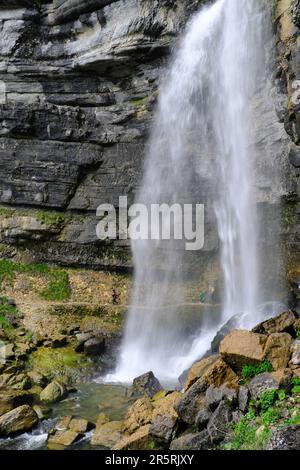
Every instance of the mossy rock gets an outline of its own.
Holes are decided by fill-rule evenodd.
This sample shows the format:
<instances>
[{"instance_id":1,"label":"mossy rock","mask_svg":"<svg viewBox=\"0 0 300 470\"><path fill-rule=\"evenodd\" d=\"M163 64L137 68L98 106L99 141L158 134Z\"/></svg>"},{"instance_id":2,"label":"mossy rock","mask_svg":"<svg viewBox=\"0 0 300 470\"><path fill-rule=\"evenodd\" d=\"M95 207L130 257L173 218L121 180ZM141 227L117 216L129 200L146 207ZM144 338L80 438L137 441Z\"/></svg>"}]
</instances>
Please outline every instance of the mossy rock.
<instances>
[{"instance_id":1,"label":"mossy rock","mask_svg":"<svg viewBox=\"0 0 300 470\"><path fill-rule=\"evenodd\" d=\"M90 364L84 356L75 352L71 346L59 349L41 348L31 354L28 361L30 369L38 372L49 378L56 378L58 377L63 381L67 383L73 383L80 377L81 371L86 369Z\"/></svg>"}]
</instances>

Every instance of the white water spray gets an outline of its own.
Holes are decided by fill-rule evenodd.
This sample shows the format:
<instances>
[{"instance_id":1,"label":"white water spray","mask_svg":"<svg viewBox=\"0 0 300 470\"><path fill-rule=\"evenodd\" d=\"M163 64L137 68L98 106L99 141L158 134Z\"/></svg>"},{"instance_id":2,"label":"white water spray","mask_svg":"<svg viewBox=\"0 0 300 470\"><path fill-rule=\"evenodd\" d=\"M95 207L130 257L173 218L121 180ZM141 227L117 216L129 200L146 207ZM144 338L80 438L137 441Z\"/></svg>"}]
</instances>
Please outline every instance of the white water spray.
<instances>
[{"instance_id":1,"label":"white water spray","mask_svg":"<svg viewBox=\"0 0 300 470\"><path fill-rule=\"evenodd\" d=\"M148 205L152 203L164 203L205 202L199 199L203 193L203 182L208 179L212 182L207 195L207 204L214 208L221 245L221 260L224 276L224 304L221 318L214 324L209 324L198 338L186 333L185 309L167 306L184 304L184 289L183 270L188 256L177 241L133 241L133 250L135 269L134 292L119 363L115 374L110 379L128 382L141 373L151 370L161 379L173 380L205 352L216 329L231 316L240 312L255 313L258 293L257 239L257 226L252 175L256 152L251 146L251 132L253 128L251 112L251 104L264 68L264 53L263 30L265 20L262 0L219 0L212 5L201 10L191 21L161 90L158 108L153 128L143 181L137 200Z\"/></svg>"}]
</instances>

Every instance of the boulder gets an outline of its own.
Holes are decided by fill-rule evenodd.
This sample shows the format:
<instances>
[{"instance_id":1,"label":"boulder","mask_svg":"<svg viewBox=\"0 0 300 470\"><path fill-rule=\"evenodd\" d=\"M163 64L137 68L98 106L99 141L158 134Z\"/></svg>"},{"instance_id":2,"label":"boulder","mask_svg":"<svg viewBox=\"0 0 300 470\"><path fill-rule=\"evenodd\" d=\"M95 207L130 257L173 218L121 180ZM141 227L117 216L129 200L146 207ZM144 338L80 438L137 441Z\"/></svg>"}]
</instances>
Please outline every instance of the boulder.
<instances>
[{"instance_id":1,"label":"boulder","mask_svg":"<svg viewBox=\"0 0 300 470\"><path fill-rule=\"evenodd\" d=\"M292 426L288 426L281 428L275 430L266 447L266 450L298 450L299 452L300 446L300 425L294 425Z\"/></svg>"},{"instance_id":2,"label":"boulder","mask_svg":"<svg viewBox=\"0 0 300 470\"><path fill-rule=\"evenodd\" d=\"M272 377L274 378L278 385L278 389L283 389L287 391L290 391L291 387L292 371L290 369L286 368L286 369L277 370L277 371L271 373Z\"/></svg>"},{"instance_id":3,"label":"boulder","mask_svg":"<svg viewBox=\"0 0 300 470\"><path fill-rule=\"evenodd\" d=\"M0 375L0 387L6 387L11 388L17 390L27 390L31 388L31 381L27 374L21 373L5 373Z\"/></svg>"},{"instance_id":4,"label":"boulder","mask_svg":"<svg viewBox=\"0 0 300 470\"><path fill-rule=\"evenodd\" d=\"M105 447L110 449L117 443L120 441L122 433L123 425L122 421L112 421L95 428L91 441L91 445L95 445Z\"/></svg>"},{"instance_id":5,"label":"boulder","mask_svg":"<svg viewBox=\"0 0 300 470\"><path fill-rule=\"evenodd\" d=\"M262 373L253 378L249 384L249 390L252 398L256 400L258 400L264 392L278 389L278 383L274 378L271 373Z\"/></svg>"},{"instance_id":6,"label":"boulder","mask_svg":"<svg viewBox=\"0 0 300 470\"><path fill-rule=\"evenodd\" d=\"M220 353L225 362L231 366L235 370L239 370L246 364L258 364L263 360L265 355L264 350L267 339L265 335L258 334L244 330L234 330L224 338L220 345Z\"/></svg>"},{"instance_id":7,"label":"boulder","mask_svg":"<svg viewBox=\"0 0 300 470\"><path fill-rule=\"evenodd\" d=\"M245 413L247 410L250 396L249 389L246 387L242 387L244 386L240 387L238 395L238 407L241 412Z\"/></svg>"},{"instance_id":8,"label":"boulder","mask_svg":"<svg viewBox=\"0 0 300 470\"><path fill-rule=\"evenodd\" d=\"M63 418L62 416L56 424L55 429L57 431L61 431L69 429L69 425L70 425L72 418L72 416L64 416Z\"/></svg>"},{"instance_id":9,"label":"boulder","mask_svg":"<svg viewBox=\"0 0 300 470\"><path fill-rule=\"evenodd\" d=\"M296 368L298 369L294 369L293 372L294 376L300 378L300 368Z\"/></svg>"},{"instance_id":10,"label":"boulder","mask_svg":"<svg viewBox=\"0 0 300 470\"><path fill-rule=\"evenodd\" d=\"M170 416L158 415L153 421L150 427L149 432L152 437L156 439L159 443L168 444L175 436L177 428L178 419Z\"/></svg>"},{"instance_id":11,"label":"boulder","mask_svg":"<svg viewBox=\"0 0 300 470\"><path fill-rule=\"evenodd\" d=\"M60 448L69 447L80 440L83 436L83 434L76 432L72 430L66 430L62 431L57 431L52 435L48 438L47 446L49 450L59 450Z\"/></svg>"},{"instance_id":12,"label":"boulder","mask_svg":"<svg viewBox=\"0 0 300 470\"><path fill-rule=\"evenodd\" d=\"M34 405L33 408L37 415L40 421L41 420L49 419L51 415L52 411L52 409L46 406L44 406Z\"/></svg>"},{"instance_id":13,"label":"boulder","mask_svg":"<svg viewBox=\"0 0 300 470\"><path fill-rule=\"evenodd\" d=\"M6 413L0 417L0 436L5 437L12 436L17 434L26 432L32 429L39 422L38 417L34 410L28 405L22 405Z\"/></svg>"},{"instance_id":14,"label":"boulder","mask_svg":"<svg viewBox=\"0 0 300 470\"><path fill-rule=\"evenodd\" d=\"M291 348L292 355L291 362L294 365L300 365L300 340L295 340L292 345Z\"/></svg>"},{"instance_id":15,"label":"boulder","mask_svg":"<svg viewBox=\"0 0 300 470\"><path fill-rule=\"evenodd\" d=\"M291 352L292 337L286 333L273 333L268 336L265 348L265 359L269 361L273 365L274 370L285 369L287 366L290 358Z\"/></svg>"},{"instance_id":16,"label":"boulder","mask_svg":"<svg viewBox=\"0 0 300 470\"><path fill-rule=\"evenodd\" d=\"M201 450L208 450L212 448L212 445L209 434L206 430L205 430L198 433L194 433L186 434L172 441L170 446L170 450L176 451Z\"/></svg>"},{"instance_id":17,"label":"boulder","mask_svg":"<svg viewBox=\"0 0 300 470\"><path fill-rule=\"evenodd\" d=\"M149 397L153 397L156 393L162 390L163 390L163 388L158 380L151 371L138 377L134 379L132 388L131 392L131 396L141 396L145 394L149 396Z\"/></svg>"},{"instance_id":18,"label":"boulder","mask_svg":"<svg viewBox=\"0 0 300 470\"><path fill-rule=\"evenodd\" d=\"M31 381L33 385L37 385L43 388L45 388L48 382L48 381L47 377L42 374L38 371L32 370L34 371L29 371L27 374L31 380Z\"/></svg>"},{"instance_id":19,"label":"boulder","mask_svg":"<svg viewBox=\"0 0 300 470\"><path fill-rule=\"evenodd\" d=\"M230 406L224 402L221 402L216 410L213 414L209 421L207 428L211 440L215 445L221 442L227 437L230 432L230 424L232 421L232 411Z\"/></svg>"},{"instance_id":20,"label":"boulder","mask_svg":"<svg viewBox=\"0 0 300 470\"><path fill-rule=\"evenodd\" d=\"M151 443L152 439L150 435L150 427L151 426L147 425L140 428L134 433L130 437L125 437L114 446L111 450L120 450L118 451L127 450L149 450Z\"/></svg>"},{"instance_id":21,"label":"boulder","mask_svg":"<svg viewBox=\"0 0 300 470\"><path fill-rule=\"evenodd\" d=\"M139 427L143 426L152 422L153 406L149 397L144 397L137 400L128 410L125 417L124 424L124 431L130 434L134 433Z\"/></svg>"},{"instance_id":22,"label":"boulder","mask_svg":"<svg viewBox=\"0 0 300 470\"><path fill-rule=\"evenodd\" d=\"M95 428L95 425L87 420L86 419L78 418L72 418L69 424L69 429L77 433L84 434Z\"/></svg>"},{"instance_id":23,"label":"boulder","mask_svg":"<svg viewBox=\"0 0 300 470\"><path fill-rule=\"evenodd\" d=\"M222 400L226 401L229 405L229 403L234 406L238 401L237 397L238 395L236 390L228 387L227 384L217 388L212 385L206 390L205 400L204 402L207 409L214 411Z\"/></svg>"},{"instance_id":24,"label":"boulder","mask_svg":"<svg viewBox=\"0 0 300 470\"><path fill-rule=\"evenodd\" d=\"M103 413L100 413L98 416L96 423L96 427L99 427L108 422L109 422L109 420L108 416Z\"/></svg>"},{"instance_id":25,"label":"boulder","mask_svg":"<svg viewBox=\"0 0 300 470\"><path fill-rule=\"evenodd\" d=\"M228 322L224 324L216 334L212 341L211 345L211 349L212 353L218 354L221 341L232 331L240 328L241 325L243 321L245 315L243 314L236 314L228 320Z\"/></svg>"},{"instance_id":26,"label":"boulder","mask_svg":"<svg viewBox=\"0 0 300 470\"><path fill-rule=\"evenodd\" d=\"M183 394L181 399L175 404L175 409L181 419L188 424L194 424L197 415L201 409L205 409L205 393L209 386L213 385L220 388L223 384L227 384L231 388L238 388L238 377L229 366L221 359L217 359L211 366L207 368L203 375Z\"/></svg>"},{"instance_id":27,"label":"boulder","mask_svg":"<svg viewBox=\"0 0 300 470\"><path fill-rule=\"evenodd\" d=\"M170 417L174 419L178 419L178 415L175 410L175 406L180 399L182 398L182 394L179 392L173 392L166 395L167 396L162 396L160 399L152 400L152 405L154 408L152 415L152 419L154 419L158 416L165 416Z\"/></svg>"},{"instance_id":28,"label":"boulder","mask_svg":"<svg viewBox=\"0 0 300 470\"><path fill-rule=\"evenodd\" d=\"M0 364L3 363L4 363L8 360L14 359L15 355L14 348L14 344L12 343L8 343L10 344L1 344L0 347Z\"/></svg>"},{"instance_id":29,"label":"boulder","mask_svg":"<svg viewBox=\"0 0 300 470\"><path fill-rule=\"evenodd\" d=\"M242 418L244 415L244 413L240 410L236 410L232 412L232 422L235 424L239 423Z\"/></svg>"},{"instance_id":30,"label":"boulder","mask_svg":"<svg viewBox=\"0 0 300 470\"><path fill-rule=\"evenodd\" d=\"M51 340L51 347L54 349L60 348L66 346L67 344L67 337L63 335L59 335L57 336Z\"/></svg>"},{"instance_id":31,"label":"boulder","mask_svg":"<svg viewBox=\"0 0 300 470\"><path fill-rule=\"evenodd\" d=\"M33 401L33 396L30 392L11 390L1 390L0 395L0 416L1 416L10 411L22 405L32 405Z\"/></svg>"},{"instance_id":32,"label":"boulder","mask_svg":"<svg viewBox=\"0 0 300 470\"><path fill-rule=\"evenodd\" d=\"M55 380L48 385L46 387L41 393L40 396L40 400L43 402L50 403L54 403L59 401L65 398L67 394L67 391L65 386Z\"/></svg>"},{"instance_id":33,"label":"boulder","mask_svg":"<svg viewBox=\"0 0 300 470\"><path fill-rule=\"evenodd\" d=\"M212 415L212 412L208 410L204 409L200 411L196 417L195 422L195 423L199 431L200 431L204 430L207 426L210 419Z\"/></svg>"},{"instance_id":34,"label":"boulder","mask_svg":"<svg viewBox=\"0 0 300 470\"><path fill-rule=\"evenodd\" d=\"M217 355L213 356L210 356L201 360L201 361L195 363L190 369L188 373L188 376L185 385L185 391L189 389L199 378L203 376L206 371L217 361L219 357Z\"/></svg>"},{"instance_id":35,"label":"boulder","mask_svg":"<svg viewBox=\"0 0 300 470\"><path fill-rule=\"evenodd\" d=\"M255 333L266 334L279 333L289 331L293 326L296 320L296 318L292 311L287 311L274 318L270 318L270 319L261 323L251 330Z\"/></svg>"},{"instance_id":36,"label":"boulder","mask_svg":"<svg viewBox=\"0 0 300 470\"><path fill-rule=\"evenodd\" d=\"M92 356L97 356L102 354L105 350L105 341L104 337L96 337L98 338L94 338L90 339L84 343L83 350L85 354Z\"/></svg>"}]
</instances>

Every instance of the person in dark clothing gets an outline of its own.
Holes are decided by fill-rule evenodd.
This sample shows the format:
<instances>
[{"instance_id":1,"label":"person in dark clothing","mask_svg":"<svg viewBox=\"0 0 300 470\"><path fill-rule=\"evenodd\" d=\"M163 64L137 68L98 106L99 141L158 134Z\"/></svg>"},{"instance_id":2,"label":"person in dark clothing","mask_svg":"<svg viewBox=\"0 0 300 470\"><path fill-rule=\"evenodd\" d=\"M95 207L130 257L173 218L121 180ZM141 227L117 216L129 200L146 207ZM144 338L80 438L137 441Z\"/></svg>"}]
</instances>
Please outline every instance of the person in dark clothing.
<instances>
[{"instance_id":1,"label":"person in dark clothing","mask_svg":"<svg viewBox=\"0 0 300 470\"><path fill-rule=\"evenodd\" d=\"M119 303L120 296L119 292L118 294L115 288L113 288L112 291L112 302L115 306L116 305Z\"/></svg>"}]
</instances>

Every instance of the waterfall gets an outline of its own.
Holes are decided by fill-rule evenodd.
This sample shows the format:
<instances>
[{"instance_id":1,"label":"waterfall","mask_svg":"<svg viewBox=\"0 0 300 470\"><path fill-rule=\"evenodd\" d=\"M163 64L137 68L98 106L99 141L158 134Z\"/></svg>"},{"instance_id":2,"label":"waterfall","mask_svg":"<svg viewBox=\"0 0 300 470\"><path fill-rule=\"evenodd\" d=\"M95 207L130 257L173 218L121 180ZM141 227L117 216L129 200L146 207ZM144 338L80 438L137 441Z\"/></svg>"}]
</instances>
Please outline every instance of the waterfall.
<instances>
[{"instance_id":1,"label":"waterfall","mask_svg":"<svg viewBox=\"0 0 300 470\"><path fill-rule=\"evenodd\" d=\"M200 202L206 192L206 203L215 215L220 243L220 255L224 278L224 299L221 315L213 326L205 328L195 337L187 330L184 305L184 292L186 263L195 263L196 255L186 252L177 240L136 240L132 243L135 271L133 295L118 367L112 379L128 382L138 375L151 370L161 379L172 380L207 350L213 332L231 316L240 312L249 312L254 315L258 300L257 221L254 196L253 168L255 164L255 152L251 137L252 127L251 103L265 71L264 46L263 33L266 13L261 0L218 0L214 4L202 8L189 23L161 87L158 107L154 121L141 189L136 199L143 204Z\"/></svg>"}]
</instances>

